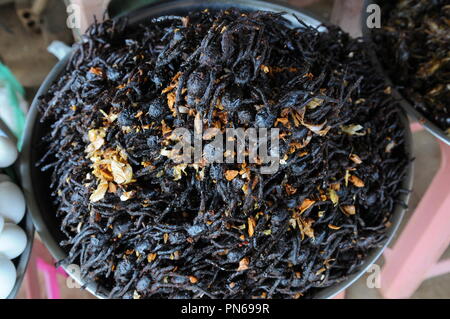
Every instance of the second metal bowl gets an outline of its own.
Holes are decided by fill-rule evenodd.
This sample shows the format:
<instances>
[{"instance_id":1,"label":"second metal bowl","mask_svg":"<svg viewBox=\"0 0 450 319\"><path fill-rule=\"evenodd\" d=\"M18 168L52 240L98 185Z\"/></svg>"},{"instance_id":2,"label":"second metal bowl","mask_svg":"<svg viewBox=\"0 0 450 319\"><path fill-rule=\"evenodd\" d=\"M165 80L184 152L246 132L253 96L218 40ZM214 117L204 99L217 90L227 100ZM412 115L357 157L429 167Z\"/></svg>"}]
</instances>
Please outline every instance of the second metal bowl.
<instances>
[{"instance_id":1,"label":"second metal bowl","mask_svg":"<svg viewBox=\"0 0 450 319\"><path fill-rule=\"evenodd\" d=\"M392 89L392 95L397 99L399 103L408 114L422 125L434 136L446 144L450 146L450 135L446 134L446 132L440 128L433 122L428 119L413 106L413 101L408 100L400 91L389 76L382 64L374 49L369 51L370 56L373 64L380 74L382 74L386 82ZM371 0L366 0L364 1L361 24L364 41L373 48L375 44L372 38L372 30L368 27L366 22L370 14L366 10L369 5L377 4L377 1ZM384 13L381 10L381 15Z\"/></svg>"}]
</instances>

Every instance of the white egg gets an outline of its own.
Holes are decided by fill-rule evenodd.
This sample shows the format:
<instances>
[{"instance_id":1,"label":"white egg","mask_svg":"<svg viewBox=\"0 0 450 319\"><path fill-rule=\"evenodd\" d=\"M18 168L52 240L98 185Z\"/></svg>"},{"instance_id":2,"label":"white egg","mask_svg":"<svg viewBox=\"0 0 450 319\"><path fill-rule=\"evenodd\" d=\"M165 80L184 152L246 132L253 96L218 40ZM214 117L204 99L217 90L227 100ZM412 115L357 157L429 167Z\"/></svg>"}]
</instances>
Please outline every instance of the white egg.
<instances>
[{"instance_id":1,"label":"white egg","mask_svg":"<svg viewBox=\"0 0 450 319\"><path fill-rule=\"evenodd\" d=\"M24 231L18 226L10 223L6 223L0 236L0 254L4 255L10 259L14 259L21 255L25 248L27 243L27 237Z\"/></svg>"},{"instance_id":2,"label":"white egg","mask_svg":"<svg viewBox=\"0 0 450 319\"><path fill-rule=\"evenodd\" d=\"M26 208L25 198L20 188L15 184L9 181L0 183L0 215L4 217L6 222L11 222L17 224L21 221L24 216Z\"/></svg>"},{"instance_id":3,"label":"white egg","mask_svg":"<svg viewBox=\"0 0 450 319\"><path fill-rule=\"evenodd\" d=\"M0 254L0 299L6 299L9 295L13 289L16 281L16 269L13 263L5 256Z\"/></svg>"},{"instance_id":4,"label":"white egg","mask_svg":"<svg viewBox=\"0 0 450 319\"><path fill-rule=\"evenodd\" d=\"M8 181L11 181L11 179L8 175L4 174L0 174L0 183Z\"/></svg>"},{"instance_id":5,"label":"white egg","mask_svg":"<svg viewBox=\"0 0 450 319\"><path fill-rule=\"evenodd\" d=\"M16 160L18 156L18 152L16 147L12 141L12 140L7 137L4 136L0 136L0 168L5 167L11 166Z\"/></svg>"},{"instance_id":6,"label":"white egg","mask_svg":"<svg viewBox=\"0 0 450 319\"><path fill-rule=\"evenodd\" d=\"M4 227L5 222L4 217L0 216L0 235Z\"/></svg>"}]
</instances>

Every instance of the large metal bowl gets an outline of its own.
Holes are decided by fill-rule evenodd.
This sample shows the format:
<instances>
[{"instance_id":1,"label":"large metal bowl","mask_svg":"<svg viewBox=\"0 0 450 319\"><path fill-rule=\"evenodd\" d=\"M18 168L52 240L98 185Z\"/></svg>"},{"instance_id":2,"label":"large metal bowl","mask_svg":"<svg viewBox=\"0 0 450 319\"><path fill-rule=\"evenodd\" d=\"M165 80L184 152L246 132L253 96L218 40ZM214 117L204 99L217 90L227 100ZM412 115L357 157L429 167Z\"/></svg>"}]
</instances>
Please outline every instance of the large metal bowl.
<instances>
[{"instance_id":1,"label":"large metal bowl","mask_svg":"<svg viewBox=\"0 0 450 319\"><path fill-rule=\"evenodd\" d=\"M386 82L392 89L392 93L393 95L408 114L422 125L433 135L440 140L450 146L450 136L440 128L433 122L428 119L413 106L414 101L408 100L399 90L391 79L380 61L381 57L377 56L375 50L370 50L370 56L373 64L380 74L382 74ZM366 9L370 4L377 4L377 1L371 0L365 0L364 2L361 22L364 41L369 45L373 47L375 45L372 39L372 30L368 27L366 22L369 15ZM383 15L383 9L381 6L381 15Z\"/></svg>"},{"instance_id":2,"label":"large metal bowl","mask_svg":"<svg viewBox=\"0 0 450 319\"><path fill-rule=\"evenodd\" d=\"M43 173L34 166L44 151L39 145L41 138L48 128L40 122L37 107L38 101L35 97L27 120L26 133L24 141L21 163L21 169L24 189L37 231L42 240L56 260L61 260L67 257L67 253L58 243L65 238L59 230L59 223L55 215L55 211L50 194L48 174ZM129 14L131 24L140 22L151 17L166 15L185 15L190 11L208 8L212 10L236 7L249 11L262 10L295 14L309 25L320 26L319 21L288 6L271 2L250 0L197 1L193 0L182 1L174 0L149 5ZM364 263L357 272L346 280L334 286L317 290L313 298L332 298L345 289L365 273L368 267L379 258L387 244L391 240L399 225L405 212L405 208L401 205L397 205L391 217L391 226L387 231L387 240L384 246L373 250ZM50 86L63 72L68 61L68 56L55 66L48 76L38 92L37 97L45 94ZM106 298L108 294L106 290L94 283L90 283L84 287L99 298ZM407 152L411 153L411 137L407 117L403 114L403 121L407 132L406 141ZM402 189L412 189L412 166L410 166L408 173L403 182ZM85 285L80 279L78 273L73 273L71 267L68 271L80 284ZM407 203L409 194L402 194L398 201ZM290 20L294 25L298 24L295 18L291 16ZM68 265L62 265L67 270Z\"/></svg>"}]
</instances>

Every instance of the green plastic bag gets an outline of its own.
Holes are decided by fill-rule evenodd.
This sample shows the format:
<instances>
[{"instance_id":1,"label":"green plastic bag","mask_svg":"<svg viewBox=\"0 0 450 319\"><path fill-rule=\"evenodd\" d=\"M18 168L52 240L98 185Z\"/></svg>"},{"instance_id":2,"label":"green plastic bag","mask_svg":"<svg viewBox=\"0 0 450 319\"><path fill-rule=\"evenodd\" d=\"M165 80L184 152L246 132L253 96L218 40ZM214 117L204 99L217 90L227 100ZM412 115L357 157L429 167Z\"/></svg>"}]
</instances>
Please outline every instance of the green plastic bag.
<instances>
[{"instance_id":1,"label":"green plastic bag","mask_svg":"<svg viewBox=\"0 0 450 319\"><path fill-rule=\"evenodd\" d=\"M23 88L8 68L4 64L0 63L0 120L3 121L13 134L20 140L24 130L27 106L24 97L25 92Z\"/></svg>"}]
</instances>

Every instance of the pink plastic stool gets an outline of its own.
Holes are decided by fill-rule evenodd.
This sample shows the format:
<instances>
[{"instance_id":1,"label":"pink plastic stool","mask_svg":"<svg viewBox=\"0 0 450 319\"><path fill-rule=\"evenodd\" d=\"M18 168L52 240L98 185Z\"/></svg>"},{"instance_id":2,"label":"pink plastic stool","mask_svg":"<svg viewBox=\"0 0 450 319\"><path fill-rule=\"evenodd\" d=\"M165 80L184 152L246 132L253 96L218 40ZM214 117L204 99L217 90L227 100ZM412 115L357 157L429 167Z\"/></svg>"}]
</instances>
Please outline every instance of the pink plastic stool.
<instances>
[{"instance_id":1,"label":"pink plastic stool","mask_svg":"<svg viewBox=\"0 0 450 319\"><path fill-rule=\"evenodd\" d=\"M36 240L34 242L33 249L27 271L25 275L24 283L27 297L29 299L60 299L60 290L57 278L57 274L67 277L67 275L63 269L54 267L55 262L47 250L40 241ZM40 283L38 273L41 272L44 276L44 280L46 293L46 297L41 294Z\"/></svg>"},{"instance_id":2,"label":"pink plastic stool","mask_svg":"<svg viewBox=\"0 0 450 319\"><path fill-rule=\"evenodd\" d=\"M381 287L380 291L385 298L409 298L425 279L450 272L450 260L438 261L450 243L450 147L440 141L441 161L440 167L433 180L394 246L385 252L385 263L381 275ZM419 129L417 125L412 125L413 132Z\"/></svg>"}]
</instances>

